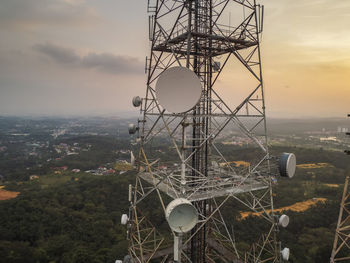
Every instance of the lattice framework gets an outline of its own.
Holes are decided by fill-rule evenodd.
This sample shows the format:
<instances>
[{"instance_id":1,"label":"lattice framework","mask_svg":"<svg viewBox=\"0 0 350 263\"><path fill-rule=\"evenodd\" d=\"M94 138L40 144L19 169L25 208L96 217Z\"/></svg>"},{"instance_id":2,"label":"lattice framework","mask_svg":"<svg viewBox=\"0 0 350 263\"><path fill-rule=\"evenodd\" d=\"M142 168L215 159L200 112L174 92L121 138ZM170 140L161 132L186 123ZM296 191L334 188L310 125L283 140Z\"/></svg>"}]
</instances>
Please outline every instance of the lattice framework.
<instances>
[{"instance_id":1,"label":"lattice framework","mask_svg":"<svg viewBox=\"0 0 350 263\"><path fill-rule=\"evenodd\" d=\"M193 230L182 237L182 262L277 262L278 256L275 231L276 225L273 209L272 187L273 169L267 143L264 91L261 66L260 41L262 26L263 8L253 0L149 0L148 4L151 51L150 57L146 61L147 85L146 94L141 107L142 117L139 121L140 150L137 159L138 171L131 208L131 234L129 252L135 262L148 262L157 258L164 262L171 260L172 251L165 237L174 233L169 229L167 233L161 233L153 225L141 226L139 209L144 201L154 195L158 197L159 205L165 213L166 205L170 200L181 197L190 200L198 210L199 222ZM155 85L161 73L173 66L181 66L189 68L195 72L202 84L202 95L200 101L191 111L184 113L174 113L166 111L157 101L155 89ZM222 212L230 198L242 204L250 211L261 212L270 229L264 239L270 241L256 244L253 252L238 251L233 233L229 229ZM231 60L238 61L249 74L255 85L251 87L243 101L233 107L220 95L216 86L225 67ZM248 167L238 167L229 161L230 157L222 151L221 139L226 130L235 129L260 151ZM243 12L235 25L223 25L223 19L230 10ZM166 151L171 160L154 151L152 145L160 139L171 146ZM142 222L147 219L142 216Z\"/></svg>"}]
</instances>

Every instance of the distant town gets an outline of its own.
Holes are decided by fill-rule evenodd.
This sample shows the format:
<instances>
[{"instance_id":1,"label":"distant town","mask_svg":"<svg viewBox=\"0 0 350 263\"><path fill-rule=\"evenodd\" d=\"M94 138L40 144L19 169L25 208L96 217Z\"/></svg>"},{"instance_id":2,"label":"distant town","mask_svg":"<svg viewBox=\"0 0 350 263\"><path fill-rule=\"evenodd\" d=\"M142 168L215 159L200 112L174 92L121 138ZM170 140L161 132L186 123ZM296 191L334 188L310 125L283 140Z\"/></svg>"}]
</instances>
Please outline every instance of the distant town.
<instances>
[{"instance_id":1,"label":"distant town","mask_svg":"<svg viewBox=\"0 0 350 263\"><path fill-rule=\"evenodd\" d=\"M136 122L132 119L104 118L38 118L0 117L0 124L0 178L8 179L15 174L23 179L34 180L47 173L60 174L73 173L71 174L87 173L100 176L113 174L118 175L132 169L131 160L132 149L137 143L137 138L128 134L127 127L129 123ZM335 151L343 151L348 148L349 140L345 134L349 129L350 124L347 118L342 119L322 119L310 121L304 120L291 120L287 121L269 120L270 127L269 134L269 143L273 146L287 146L325 149ZM241 135L237 130L226 129L218 138L218 142L233 147L249 147L251 143L250 139ZM165 153L163 148L154 150L159 153Z\"/></svg>"}]
</instances>

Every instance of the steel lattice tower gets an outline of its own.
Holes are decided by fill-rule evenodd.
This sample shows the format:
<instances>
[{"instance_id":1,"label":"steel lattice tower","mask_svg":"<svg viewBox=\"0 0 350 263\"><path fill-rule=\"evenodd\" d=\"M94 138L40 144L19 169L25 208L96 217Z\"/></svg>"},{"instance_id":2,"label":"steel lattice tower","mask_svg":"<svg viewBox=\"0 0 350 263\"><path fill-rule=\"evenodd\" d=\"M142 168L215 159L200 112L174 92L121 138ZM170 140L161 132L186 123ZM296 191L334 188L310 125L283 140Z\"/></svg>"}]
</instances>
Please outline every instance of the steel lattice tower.
<instances>
[{"instance_id":1,"label":"steel lattice tower","mask_svg":"<svg viewBox=\"0 0 350 263\"><path fill-rule=\"evenodd\" d=\"M172 236L175 232L163 225L164 214L159 215L156 210L149 206L148 200L154 204L154 208L161 208L164 213L168 202L179 197L189 200L196 208L199 216L199 223L189 232L180 236L182 243L178 244L182 262L277 262L280 258L276 238L277 221L273 211L272 183L275 173L267 142L264 91L261 66L260 41L263 25L263 7L252 0L148 0L149 24L149 36L151 43L151 53L146 62L147 84L146 94L142 101L133 104L140 107L141 116L137 127L140 147L136 160L138 172L135 185L130 190L129 197L131 204L129 213L128 236L130 241L129 255L134 262L171 262L173 250ZM157 100L155 86L160 74L174 66L188 67L200 78L202 93L200 100L192 110L184 113L172 113L163 108ZM261 213L261 218L265 219L267 232L247 251L241 251L236 242L235 237L225 219L225 215L230 207L226 207L230 199L243 204L249 211ZM227 64L232 60L241 62L255 84L249 90L245 89L247 96L237 105L231 106L219 93L216 86ZM244 136L257 153L248 167L237 167L230 160L230 156L218 141L229 134L232 129ZM223 23L232 13L240 13L238 24L233 25ZM158 149L161 141L168 146L166 155L162 154ZM158 218L157 223L151 222L152 218ZM233 83L232 88L239 89Z\"/></svg>"},{"instance_id":2,"label":"steel lattice tower","mask_svg":"<svg viewBox=\"0 0 350 263\"><path fill-rule=\"evenodd\" d=\"M342 199L340 205L338 220L335 232L335 236L330 261L330 263L339 262L344 262L350 260L350 219L350 200L349 181L350 177L346 175ZM350 150L343 150L348 155L350 155ZM347 132L346 135L350 136L350 132ZM350 114L347 115L350 117Z\"/></svg>"},{"instance_id":3,"label":"steel lattice tower","mask_svg":"<svg viewBox=\"0 0 350 263\"><path fill-rule=\"evenodd\" d=\"M336 229L332 252L331 254L330 263L339 262L348 262L350 259L349 252L350 254L350 230L349 232L350 226L350 212L349 208L350 202L349 203L350 198L349 185L349 176L347 176L345 180L344 188L342 198L340 205L339 215Z\"/></svg>"}]
</instances>

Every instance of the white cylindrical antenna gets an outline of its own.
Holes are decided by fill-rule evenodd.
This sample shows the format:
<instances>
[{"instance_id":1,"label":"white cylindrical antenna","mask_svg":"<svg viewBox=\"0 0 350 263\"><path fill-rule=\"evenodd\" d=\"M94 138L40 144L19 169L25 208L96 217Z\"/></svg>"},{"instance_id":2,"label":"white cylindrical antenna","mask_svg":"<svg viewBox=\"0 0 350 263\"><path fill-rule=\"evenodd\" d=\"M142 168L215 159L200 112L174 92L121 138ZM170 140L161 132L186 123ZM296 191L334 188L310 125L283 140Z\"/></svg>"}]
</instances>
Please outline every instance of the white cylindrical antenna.
<instances>
[{"instance_id":1,"label":"white cylindrical antenna","mask_svg":"<svg viewBox=\"0 0 350 263\"><path fill-rule=\"evenodd\" d=\"M182 236L180 235L175 235L174 238L174 262L181 262L182 239Z\"/></svg>"},{"instance_id":2,"label":"white cylindrical antenna","mask_svg":"<svg viewBox=\"0 0 350 263\"><path fill-rule=\"evenodd\" d=\"M131 150L130 155L130 162L131 166L134 166L135 164L135 158L133 153Z\"/></svg>"},{"instance_id":3,"label":"white cylindrical antenna","mask_svg":"<svg viewBox=\"0 0 350 263\"><path fill-rule=\"evenodd\" d=\"M263 31L264 19L264 5L262 5L261 19L260 26L260 33L264 32Z\"/></svg>"},{"instance_id":4,"label":"white cylindrical antenna","mask_svg":"<svg viewBox=\"0 0 350 263\"><path fill-rule=\"evenodd\" d=\"M206 204L206 212L209 212L209 208L210 208L209 204Z\"/></svg>"},{"instance_id":5,"label":"white cylindrical antenna","mask_svg":"<svg viewBox=\"0 0 350 263\"><path fill-rule=\"evenodd\" d=\"M186 141L187 139L186 132L186 128L188 125L187 119L184 119L183 124L183 131L182 129L183 135L183 140L182 155L181 172L181 190L182 194L185 194L186 178L186 164L184 160L186 159L185 156Z\"/></svg>"},{"instance_id":6,"label":"white cylindrical antenna","mask_svg":"<svg viewBox=\"0 0 350 263\"><path fill-rule=\"evenodd\" d=\"M288 216L284 214L281 216L280 217L278 221L279 226L283 226L281 227L285 228L289 225L289 221L290 221Z\"/></svg>"},{"instance_id":7,"label":"white cylindrical antenna","mask_svg":"<svg viewBox=\"0 0 350 263\"><path fill-rule=\"evenodd\" d=\"M121 218L121 223L122 225L126 225L128 221L128 216L125 214L123 214Z\"/></svg>"},{"instance_id":8,"label":"white cylindrical antenna","mask_svg":"<svg viewBox=\"0 0 350 263\"><path fill-rule=\"evenodd\" d=\"M129 193L128 197L128 201L131 202L132 202L132 186L133 185L129 184L129 191L128 195Z\"/></svg>"}]
</instances>

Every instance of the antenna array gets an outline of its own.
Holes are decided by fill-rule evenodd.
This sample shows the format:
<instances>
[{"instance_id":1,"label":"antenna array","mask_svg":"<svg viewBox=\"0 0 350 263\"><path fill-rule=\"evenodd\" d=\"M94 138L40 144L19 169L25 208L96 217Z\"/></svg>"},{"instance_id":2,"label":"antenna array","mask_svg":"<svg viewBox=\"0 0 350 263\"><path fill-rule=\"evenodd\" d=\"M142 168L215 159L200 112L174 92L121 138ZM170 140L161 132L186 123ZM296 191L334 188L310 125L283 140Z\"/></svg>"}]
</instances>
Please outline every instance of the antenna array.
<instances>
[{"instance_id":1,"label":"antenna array","mask_svg":"<svg viewBox=\"0 0 350 263\"><path fill-rule=\"evenodd\" d=\"M289 218L274 215L272 187L278 168L278 159L270 155L268 146L260 48L264 9L253 0L148 0L150 49L150 57L146 59L147 86L145 98L133 98L133 105L140 108L141 118L136 125L129 126L129 133L137 134L140 145L136 162L138 172L135 185L131 188L130 209L128 220L129 255L133 262L192 262L276 262L289 257L289 249L280 250L276 237L279 227L288 225ZM248 251L242 250L232 229L234 224L227 222L228 216L239 218L232 204L238 204L248 211L259 212L266 231ZM246 97L237 105L232 106L220 94L217 84L230 61L238 61L249 75L254 84L246 92ZM225 146L221 141L239 134L249 147L242 147L251 157L247 166L234 165L230 146ZM285 153L280 160L282 175L292 177L295 171L295 155ZM229 10L237 14L236 24L232 22ZM156 202L163 211L163 215L157 215ZM223 22L230 15L230 25ZM201 87L197 96L196 82ZM232 82L232 89L241 89ZM169 224L164 225L165 215ZM151 201L153 208L148 207Z\"/></svg>"}]
</instances>

